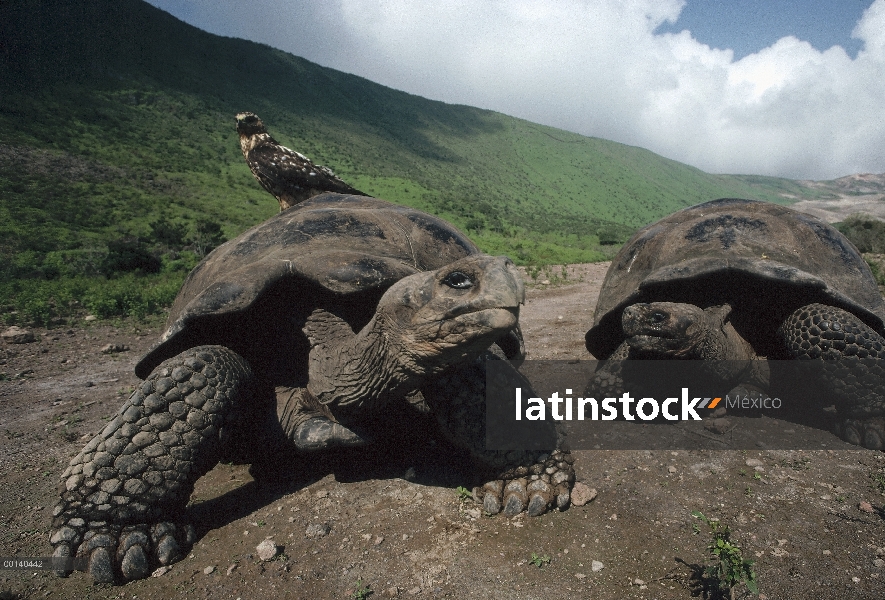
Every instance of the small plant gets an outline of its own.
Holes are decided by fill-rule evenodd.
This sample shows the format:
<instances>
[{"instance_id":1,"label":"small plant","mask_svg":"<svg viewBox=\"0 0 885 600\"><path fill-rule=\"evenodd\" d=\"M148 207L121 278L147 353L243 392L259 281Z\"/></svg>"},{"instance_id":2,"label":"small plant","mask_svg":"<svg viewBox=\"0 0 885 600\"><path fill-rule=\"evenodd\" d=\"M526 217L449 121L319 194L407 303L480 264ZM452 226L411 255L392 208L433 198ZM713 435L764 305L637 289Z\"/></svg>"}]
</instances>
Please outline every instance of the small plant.
<instances>
[{"instance_id":1,"label":"small plant","mask_svg":"<svg viewBox=\"0 0 885 600\"><path fill-rule=\"evenodd\" d=\"M755 472L753 476L753 479L756 480L761 480L761 474L757 472Z\"/></svg>"},{"instance_id":2,"label":"small plant","mask_svg":"<svg viewBox=\"0 0 885 600\"><path fill-rule=\"evenodd\" d=\"M539 555L536 553L532 553L531 558L528 562L530 564L540 568L550 563L551 559L548 555Z\"/></svg>"},{"instance_id":3,"label":"small plant","mask_svg":"<svg viewBox=\"0 0 885 600\"><path fill-rule=\"evenodd\" d=\"M262 527L266 525L266 522L262 520L257 521L257 527Z\"/></svg>"},{"instance_id":4,"label":"small plant","mask_svg":"<svg viewBox=\"0 0 885 600\"><path fill-rule=\"evenodd\" d=\"M76 431L68 429L67 424L64 428L59 430L59 434L62 439L67 442L72 442L76 441L79 437L79 433Z\"/></svg>"},{"instance_id":5,"label":"small plant","mask_svg":"<svg viewBox=\"0 0 885 600\"><path fill-rule=\"evenodd\" d=\"M692 511L692 516L705 522L711 529L712 539L708 548L715 563L706 567L703 574L713 581L718 592L723 595L728 591L728 597L734 600L735 596L735 586L743 582L753 595L758 595L758 585L756 573L753 569L754 561L743 558L741 549L730 540L730 530L728 526L708 518L699 511Z\"/></svg>"},{"instance_id":6,"label":"small plant","mask_svg":"<svg viewBox=\"0 0 885 600\"><path fill-rule=\"evenodd\" d=\"M872 473L871 477L873 481L873 487L878 491L885 494L885 473Z\"/></svg>"},{"instance_id":7,"label":"small plant","mask_svg":"<svg viewBox=\"0 0 885 600\"><path fill-rule=\"evenodd\" d=\"M745 496L750 497L754 496L752 491L751 486L748 485L745 490L744 492Z\"/></svg>"},{"instance_id":8,"label":"small plant","mask_svg":"<svg viewBox=\"0 0 885 600\"><path fill-rule=\"evenodd\" d=\"M783 459L781 463L783 467L787 467L791 468L796 471L807 470L809 467L810 459L804 457L791 461L786 460L788 459Z\"/></svg>"},{"instance_id":9,"label":"small plant","mask_svg":"<svg viewBox=\"0 0 885 600\"><path fill-rule=\"evenodd\" d=\"M356 586L352 593L350 597L354 600L364 600L374 593L370 588L370 584L363 584L362 580L358 579Z\"/></svg>"},{"instance_id":10,"label":"small plant","mask_svg":"<svg viewBox=\"0 0 885 600\"><path fill-rule=\"evenodd\" d=\"M473 496L470 490L469 490L463 486L458 486L456 489L458 496L459 501L463 501L472 500Z\"/></svg>"}]
</instances>

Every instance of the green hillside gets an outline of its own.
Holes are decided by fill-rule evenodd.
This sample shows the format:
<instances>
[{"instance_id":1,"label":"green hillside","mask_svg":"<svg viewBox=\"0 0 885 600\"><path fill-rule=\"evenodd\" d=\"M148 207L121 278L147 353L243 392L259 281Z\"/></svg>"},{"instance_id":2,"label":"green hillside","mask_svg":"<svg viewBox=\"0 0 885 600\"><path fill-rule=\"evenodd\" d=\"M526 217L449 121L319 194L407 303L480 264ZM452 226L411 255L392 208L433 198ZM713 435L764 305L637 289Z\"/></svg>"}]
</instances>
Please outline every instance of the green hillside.
<instances>
[{"instance_id":1,"label":"green hillside","mask_svg":"<svg viewBox=\"0 0 885 600\"><path fill-rule=\"evenodd\" d=\"M726 195L782 201L785 190L808 197L808 191L787 180L714 176L642 149L546 127L486 110L431 101L318 65L260 44L207 34L139 0L39 1L0 2L0 275L9 306L44 320L82 295L93 313L150 312L174 291L183 274L208 248L277 212L277 203L254 182L239 152L232 115L245 109L259 114L279 141L334 169L347 182L374 195L436 213L463 229L487 252L508 254L518 262L537 264L601 260L636 228L684 206ZM108 283L99 302L91 278L104 275L127 292L115 295ZM152 302L128 308L148 281L161 292Z\"/></svg>"}]
</instances>

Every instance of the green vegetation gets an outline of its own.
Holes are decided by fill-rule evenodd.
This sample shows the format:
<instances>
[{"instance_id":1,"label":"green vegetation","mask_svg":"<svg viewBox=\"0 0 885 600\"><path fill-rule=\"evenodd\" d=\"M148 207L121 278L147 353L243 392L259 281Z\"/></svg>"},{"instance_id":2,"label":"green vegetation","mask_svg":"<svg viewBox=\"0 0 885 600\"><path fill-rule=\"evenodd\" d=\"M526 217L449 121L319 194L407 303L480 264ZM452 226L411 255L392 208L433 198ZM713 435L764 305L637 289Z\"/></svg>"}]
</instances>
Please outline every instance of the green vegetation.
<instances>
[{"instance_id":1,"label":"green vegetation","mask_svg":"<svg viewBox=\"0 0 885 600\"><path fill-rule=\"evenodd\" d=\"M485 252L510 255L518 264L545 265L605 260L638 227L685 206L724 195L780 201L814 193L787 179L710 175L639 148L557 130L490 111L432 101L387 88L358 77L322 67L264 45L204 33L139 0L98 0L87 2L22 0L0 4L0 129L0 295L6 303L2 320L45 322L84 307L100 316L148 314L165 305L189 268L212 247L276 213L278 204L255 183L239 152L233 115L246 109L258 113L281 142L334 169L346 181L370 194L437 214L464 230Z\"/></svg>"},{"instance_id":2,"label":"green vegetation","mask_svg":"<svg viewBox=\"0 0 885 600\"><path fill-rule=\"evenodd\" d=\"M465 501L472 500L473 496L471 491L463 486L459 486L455 489L458 496L459 501L463 502Z\"/></svg>"},{"instance_id":3,"label":"green vegetation","mask_svg":"<svg viewBox=\"0 0 885 600\"><path fill-rule=\"evenodd\" d=\"M730 528L716 520L709 519L699 511L692 511L692 516L701 520L710 527L712 539L708 547L714 564L707 566L704 570L705 575L713 585L713 591L720 596L727 594L733 600L735 596L735 587L742 582L752 594L758 594L758 585L756 573L753 569L754 561L743 558L741 549L730 538ZM695 528L696 533L700 530Z\"/></svg>"},{"instance_id":4,"label":"green vegetation","mask_svg":"<svg viewBox=\"0 0 885 600\"><path fill-rule=\"evenodd\" d=\"M836 228L852 241L861 253L876 253L880 254L885 253L885 222L862 216L852 216L842 222L835 224Z\"/></svg>"},{"instance_id":5,"label":"green vegetation","mask_svg":"<svg viewBox=\"0 0 885 600\"><path fill-rule=\"evenodd\" d=\"M350 597L355 600L364 600L370 596L374 594L374 593L369 584L364 584L360 578L356 584L355 588L351 593Z\"/></svg>"},{"instance_id":6,"label":"green vegetation","mask_svg":"<svg viewBox=\"0 0 885 600\"><path fill-rule=\"evenodd\" d=\"M550 563L551 559L549 555L540 555L533 552L530 559L528 563L539 568L543 567Z\"/></svg>"}]
</instances>

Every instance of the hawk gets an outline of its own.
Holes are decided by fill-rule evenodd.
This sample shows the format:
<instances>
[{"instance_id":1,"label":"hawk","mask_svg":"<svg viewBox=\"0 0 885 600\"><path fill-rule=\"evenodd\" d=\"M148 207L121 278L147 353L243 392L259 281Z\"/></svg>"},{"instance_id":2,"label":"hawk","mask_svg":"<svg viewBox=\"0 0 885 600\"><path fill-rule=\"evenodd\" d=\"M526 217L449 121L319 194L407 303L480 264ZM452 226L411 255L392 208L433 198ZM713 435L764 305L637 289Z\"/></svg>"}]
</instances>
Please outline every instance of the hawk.
<instances>
[{"instance_id":1,"label":"hawk","mask_svg":"<svg viewBox=\"0 0 885 600\"><path fill-rule=\"evenodd\" d=\"M348 185L341 180L327 167L316 165L303 155L280 144L268 133L264 124L258 116L248 111L236 115L236 126L243 155L253 175L265 189L279 201L281 211L322 193L331 192L364 196L368 195Z\"/></svg>"}]
</instances>

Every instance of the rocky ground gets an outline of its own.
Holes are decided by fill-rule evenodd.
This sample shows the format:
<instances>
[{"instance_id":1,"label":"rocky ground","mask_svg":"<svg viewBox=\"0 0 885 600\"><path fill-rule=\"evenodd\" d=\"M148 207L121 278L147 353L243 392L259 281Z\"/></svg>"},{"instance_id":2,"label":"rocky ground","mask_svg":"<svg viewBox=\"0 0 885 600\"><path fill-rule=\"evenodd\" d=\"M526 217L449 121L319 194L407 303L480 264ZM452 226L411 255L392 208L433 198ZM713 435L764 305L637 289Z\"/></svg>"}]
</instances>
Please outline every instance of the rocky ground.
<instances>
[{"instance_id":1,"label":"rocky ground","mask_svg":"<svg viewBox=\"0 0 885 600\"><path fill-rule=\"evenodd\" d=\"M690 515L695 509L730 526L734 543L754 562L761 596L770 599L818 598L877 599L885 598L885 454L848 447L825 431L818 431L820 451L749 450L575 451L578 480L599 493L589 504L536 518L484 517L472 501L459 498L457 486L470 484L470 473L441 441L417 427L413 437L368 451L335 454L292 466L292 476L272 486L258 487L243 466L219 465L199 482L188 510L199 537L189 556L158 576L120 586L97 586L81 571L61 580L48 571L0 570L0 598L158 599L173 598L519 598L669 599L703 597L710 534L707 526ZM0 346L0 556L46 556L51 552L48 533L59 477L68 460L108 421L138 381L131 368L160 333L160 324L81 322L49 330L33 329L37 341ZM530 359L588 359L583 343L605 269L605 264L548 269L529 278L528 300L521 317ZM270 539L274 558L261 561L258 547ZM109 343L121 351L101 352ZM736 598L748 593L739 585Z\"/></svg>"}]
</instances>

